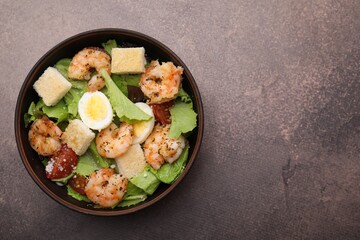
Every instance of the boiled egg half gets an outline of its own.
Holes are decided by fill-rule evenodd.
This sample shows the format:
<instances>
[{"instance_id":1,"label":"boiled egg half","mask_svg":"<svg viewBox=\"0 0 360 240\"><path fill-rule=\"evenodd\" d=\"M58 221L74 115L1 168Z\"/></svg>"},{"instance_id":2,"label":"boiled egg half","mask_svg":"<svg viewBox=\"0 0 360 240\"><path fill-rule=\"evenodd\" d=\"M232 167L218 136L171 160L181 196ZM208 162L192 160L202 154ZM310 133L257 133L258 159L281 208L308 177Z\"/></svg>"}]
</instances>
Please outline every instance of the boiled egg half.
<instances>
[{"instance_id":1,"label":"boiled egg half","mask_svg":"<svg viewBox=\"0 0 360 240\"><path fill-rule=\"evenodd\" d=\"M113 112L112 107L107 97L103 93L99 91L93 92L85 92L79 101L78 107L78 111L81 119L84 123L87 126L91 129L96 130L100 130L105 128L111 124L113 117Z\"/></svg>"},{"instance_id":2,"label":"boiled egg half","mask_svg":"<svg viewBox=\"0 0 360 240\"><path fill-rule=\"evenodd\" d=\"M133 144L140 144L144 142L151 133L154 127L155 121L154 115L152 110L151 107L147 104L142 102L139 102L134 104L147 114L153 117L150 120L144 121L135 122L133 125L134 133L134 137Z\"/></svg>"}]
</instances>

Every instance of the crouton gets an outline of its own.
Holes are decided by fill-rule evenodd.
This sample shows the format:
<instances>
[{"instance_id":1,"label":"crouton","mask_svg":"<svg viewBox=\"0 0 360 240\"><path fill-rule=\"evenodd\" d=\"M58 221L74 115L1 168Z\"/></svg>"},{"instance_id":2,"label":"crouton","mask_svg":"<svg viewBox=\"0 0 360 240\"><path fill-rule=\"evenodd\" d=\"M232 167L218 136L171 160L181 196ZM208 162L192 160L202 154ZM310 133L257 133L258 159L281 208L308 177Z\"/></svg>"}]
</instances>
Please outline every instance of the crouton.
<instances>
[{"instance_id":1,"label":"crouton","mask_svg":"<svg viewBox=\"0 0 360 240\"><path fill-rule=\"evenodd\" d=\"M145 70L145 66L146 62L145 57L145 49L142 47L139 47L135 48L113 48L111 54L111 71L112 73L121 74L132 74L143 73Z\"/></svg>"},{"instance_id":2,"label":"crouton","mask_svg":"<svg viewBox=\"0 0 360 240\"><path fill-rule=\"evenodd\" d=\"M73 119L75 120L70 120L69 124L65 130L63 140L64 138L64 141L76 154L80 156L84 154L90 145L92 141L95 137L95 133L90 130L82 121L78 119Z\"/></svg>"},{"instance_id":3,"label":"crouton","mask_svg":"<svg viewBox=\"0 0 360 240\"><path fill-rule=\"evenodd\" d=\"M35 90L38 94L43 100L46 106L53 106L57 104L65 95L71 88L71 84L68 80L64 78L58 70L52 67L48 67L40 77L34 84L33 86Z\"/></svg>"}]
</instances>

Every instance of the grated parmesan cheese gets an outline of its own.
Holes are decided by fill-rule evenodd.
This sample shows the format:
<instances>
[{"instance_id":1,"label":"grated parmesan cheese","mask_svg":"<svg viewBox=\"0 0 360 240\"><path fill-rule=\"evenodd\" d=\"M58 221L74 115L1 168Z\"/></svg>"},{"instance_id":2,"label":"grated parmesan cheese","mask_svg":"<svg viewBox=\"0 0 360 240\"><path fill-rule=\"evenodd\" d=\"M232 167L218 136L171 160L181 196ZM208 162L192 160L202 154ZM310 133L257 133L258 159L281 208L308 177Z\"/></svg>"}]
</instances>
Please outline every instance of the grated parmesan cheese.
<instances>
[{"instance_id":1,"label":"grated parmesan cheese","mask_svg":"<svg viewBox=\"0 0 360 240\"><path fill-rule=\"evenodd\" d=\"M48 162L45 168L45 170L47 173L51 173L53 171L54 163L55 163L54 159L51 158Z\"/></svg>"}]
</instances>

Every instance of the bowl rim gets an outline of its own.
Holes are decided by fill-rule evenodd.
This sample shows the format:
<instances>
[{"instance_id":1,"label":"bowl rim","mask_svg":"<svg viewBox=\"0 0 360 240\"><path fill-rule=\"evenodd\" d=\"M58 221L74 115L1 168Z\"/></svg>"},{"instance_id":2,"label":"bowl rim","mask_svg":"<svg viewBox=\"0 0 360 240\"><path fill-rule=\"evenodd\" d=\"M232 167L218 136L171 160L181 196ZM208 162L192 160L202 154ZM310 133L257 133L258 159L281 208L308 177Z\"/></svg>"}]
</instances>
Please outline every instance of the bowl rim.
<instances>
[{"instance_id":1,"label":"bowl rim","mask_svg":"<svg viewBox=\"0 0 360 240\"><path fill-rule=\"evenodd\" d=\"M149 206L159 201L170 193L183 179L189 171L198 155L202 141L203 136L204 122L203 106L201 96L195 80L191 73L183 61L169 48L158 40L155 39L145 34L133 30L118 28L100 28L82 32L67 38L57 44L45 53L35 64L31 69L25 78L19 92L16 104L15 112L14 125L17 148L21 159L27 171L36 184L49 196L58 203L74 211L90 215L105 216L114 216L123 215L136 212ZM45 59L51 55L54 51L60 47L64 47L64 45L68 45L80 38L86 38L92 35L105 34L111 34L111 33L134 37L151 43L163 50L173 58L180 63L187 75L188 82L194 94L194 104L196 104L198 118L197 119L197 134L195 144L193 148L191 156L189 156L188 161L184 170L174 183L170 184L162 193L150 200L138 205L124 209L116 209L104 211L97 209L90 209L81 207L68 202L49 189L40 179L34 171L31 166L24 150L24 146L21 137L21 120L20 111L21 105L24 101L25 91L29 84L29 80Z\"/></svg>"}]
</instances>

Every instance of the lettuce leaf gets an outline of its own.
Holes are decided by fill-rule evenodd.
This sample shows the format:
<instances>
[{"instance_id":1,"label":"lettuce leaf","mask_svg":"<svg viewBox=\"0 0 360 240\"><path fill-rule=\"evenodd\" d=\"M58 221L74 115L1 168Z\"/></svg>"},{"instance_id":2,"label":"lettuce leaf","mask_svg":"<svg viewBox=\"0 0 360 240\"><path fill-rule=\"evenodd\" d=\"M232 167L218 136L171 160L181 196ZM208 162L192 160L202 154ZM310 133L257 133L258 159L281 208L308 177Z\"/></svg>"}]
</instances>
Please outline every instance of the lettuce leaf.
<instances>
[{"instance_id":1,"label":"lettuce leaf","mask_svg":"<svg viewBox=\"0 0 360 240\"><path fill-rule=\"evenodd\" d=\"M72 178L74 176L75 172L72 172L72 173L65 177L60 179L51 179L51 181L58 182L66 184L70 178Z\"/></svg>"},{"instance_id":2,"label":"lettuce leaf","mask_svg":"<svg viewBox=\"0 0 360 240\"><path fill-rule=\"evenodd\" d=\"M66 58L63 59L59 60L55 65L54 67L71 83L72 87L73 88L81 90L86 91L87 86L88 82L87 81L77 80L71 80L68 76L68 69L72 59Z\"/></svg>"},{"instance_id":3,"label":"lettuce leaf","mask_svg":"<svg viewBox=\"0 0 360 240\"><path fill-rule=\"evenodd\" d=\"M127 84L123 75L113 74L112 73L111 77L116 85L121 91L125 96L128 96L128 93Z\"/></svg>"},{"instance_id":4,"label":"lettuce leaf","mask_svg":"<svg viewBox=\"0 0 360 240\"><path fill-rule=\"evenodd\" d=\"M192 131L197 125L197 115L195 112L192 107L192 103L188 103L177 100L174 105L174 106L170 108L171 119L171 123L169 137L174 138L178 138L182 133L186 133Z\"/></svg>"},{"instance_id":5,"label":"lettuce leaf","mask_svg":"<svg viewBox=\"0 0 360 240\"><path fill-rule=\"evenodd\" d=\"M79 174L84 176L88 176L99 168L96 163L93 157L89 151L85 152L82 156L79 157L79 161L76 168L75 172Z\"/></svg>"},{"instance_id":6,"label":"lettuce leaf","mask_svg":"<svg viewBox=\"0 0 360 240\"><path fill-rule=\"evenodd\" d=\"M68 73L68 68L71 62L71 59L67 58L65 58L60 60L55 64L54 68L55 67L67 80L69 80Z\"/></svg>"},{"instance_id":7,"label":"lettuce leaf","mask_svg":"<svg viewBox=\"0 0 360 240\"><path fill-rule=\"evenodd\" d=\"M90 203L92 202L86 197L87 196L82 195L74 190L68 185L67 186L67 194L75 199L80 201L84 201Z\"/></svg>"},{"instance_id":8,"label":"lettuce leaf","mask_svg":"<svg viewBox=\"0 0 360 240\"><path fill-rule=\"evenodd\" d=\"M27 127L30 122L35 121L36 117L37 119L36 108L36 104L33 102L31 102L31 103L27 112L27 113L24 114L24 119L25 127Z\"/></svg>"},{"instance_id":9,"label":"lettuce leaf","mask_svg":"<svg viewBox=\"0 0 360 240\"><path fill-rule=\"evenodd\" d=\"M111 78L106 71L107 70L101 69L100 73L105 80L105 83L108 90L108 94L110 99L110 102L120 120L123 121L130 123L137 121L150 120L151 116L147 114L139 108L124 95L119 89Z\"/></svg>"},{"instance_id":10,"label":"lettuce leaf","mask_svg":"<svg viewBox=\"0 0 360 240\"><path fill-rule=\"evenodd\" d=\"M30 122L34 121L38 118L45 114L46 115L50 118L56 119L58 123L62 122L68 119L68 111L65 103L64 100L60 100L55 106L46 106L41 98L36 104L33 101L30 105L28 111L24 116L25 126L27 126Z\"/></svg>"},{"instance_id":11,"label":"lettuce leaf","mask_svg":"<svg viewBox=\"0 0 360 240\"><path fill-rule=\"evenodd\" d=\"M35 104L33 101L30 105L27 113L25 113L24 117L25 127L31 122L36 120L36 119L41 117L44 113L43 113L42 109L45 105L43 101L41 99Z\"/></svg>"},{"instance_id":12,"label":"lettuce leaf","mask_svg":"<svg viewBox=\"0 0 360 240\"><path fill-rule=\"evenodd\" d=\"M139 87L139 84L141 76L140 74L124 74L118 75L120 74L112 74L111 77L112 79L118 87L124 94L124 95L128 97L128 90L127 86L130 86Z\"/></svg>"},{"instance_id":13,"label":"lettuce leaf","mask_svg":"<svg viewBox=\"0 0 360 240\"><path fill-rule=\"evenodd\" d=\"M170 184L174 182L177 178L183 171L187 163L189 147L188 144L182 153L176 161L171 164L170 163L166 163L162 165L160 169L156 170L152 168L151 167L151 172L162 182L168 184Z\"/></svg>"},{"instance_id":14,"label":"lettuce leaf","mask_svg":"<svg viewBox=\"0 0 360 240\"><path fill-rule=\"evenodd\" d=\"M116 48L117 46L117 44L115 40L108 40L106 43L102 43L102 45L106 52L110 54L111 56L111 52L112 48Z\"/></svg>"},{"instance_id":15,"label":"lettuce leaf","mask_svg":"<svg viewBox=\"0 0 360 240\"><path fill-rule=\"evenodd\" d=\"M136 186L141 189L149 195L152 195L160 184L160 182L157 178L151 171L149 166L146 166L143 172L136 176L130 179L129 181Z\"/></svg>"},{"instance_id":16,"label":"lettuce leaf","mask_svg":"<svg viewBox=\"0 0 360 240\"><path fill-rule=\"evenodd\" d=\"M66 58L60 60L55 64L55 68L71 83L72 87L69 91L64 97L64 100L66 104L68 109L68 113L73 117L71 118L75 118L77 117L78 103L81 97L86 91L87 85L87 81L84 81L70 80L68 76L68 69L72 59Z\"/></svg>"},{"instance_id":17,"label":"lettuce leaf","mask_svg":"<svg viewBox=\"0 0 360 240\"><path fill-rule=\"evenodd\" d=\"M127 191L123 199L117 206L120 207L126 207L134 205L146 200L147 196L147 194L141 189L136 186L130 182L129 181Z\"/></svg>"},{"instance_id":18,"label":"lettuce leaf","mask_svg":"<svg viewBox=\"0 0 360 240\"><path fill-rule=\"evenodd\" d=\"M79 157L79 161L76 168L75 172L81 175L86 176L90 175L92 173L96 170L102 168L108 168L109 166L108 162L99 155L96 148L95 141L92 141L87 151L83 155Z\"/></svg>"},{"instance_id":19,"label":"lettuce leaf","mask_svg":"<svg viewBox=\"0 0 360 240\"><path fill-rule=\"evenodd\" d=\"M183 88L181 88L178 95L178 98L180 98L182 102L188 103L190 104L191 102L191 108L193 105L192 100L188 94L188 92L187 94Z\"/></svg>"},{"instance_id":20,"label":"lettuce leaf","mask_svg":"<svg viewBox=\"0 0 360 240\"><path fill-rule=\"evenodd\" d=\"M73 118L76 118L78 114L78 103L80 99L84 92L81 91L81 90L73 88L72 87L64 97L64 100L66 104L68 109L68 113L72 115Z\"/></svg>"},{"instance_id":21,"label":"lettuce leaf","mask_svg":"<svg viewBox=\"0 0 360 240\"><path fill-rule=\"evenodd\" d=\"M109 163L102 157L99 154L96 147L95 141L96 140L92 141L89 147L88 152L89 150L98 167L103 168L107 168L109 167Z\"/></svg>"},{"instance_id":22,"label":"lettuce leaf","mask_svg":"<svg viewBox=\"0 0 360 240\"><path fill-rule=\"evenodd\" d=\"M81 92L85 92L87 91L88 81L76 80L69 80L70 84L71 82L72 88L73 89L77 89L83 91Z\"/></svg>"},{"instance_id":23,"label":"lettuce leaf","mask_svg":"<svg viewBox=\"0 0 360 240\"><path fill-rule=\"evenodd\" d=\"M60 60L55 64L55 68L71 83L72 87L69 91L64 97L63 100L65 101L69 115L64 120L72 119L75 118L79 118L77 114L78 114L78 103L82 95L86 92L87 86L87 81L70 80L68 76L68 69L72 59L66 58Z\"/></svg>"},{"instance_id":24,"label":"lettuce leaf","mask_svg":"<svg viewBox=\"0 0 360 240\"><path fill-rule=\"evenodd\" d=\"M54 106L48 106L44 105L42 108L43 113L46 114L49 118L53 118L57 119L57 123L59 123L63 121L68 119L68 115L69 115L67 107L64 101L65 100L61 100Z\"/></svg>"}]
</instances>

